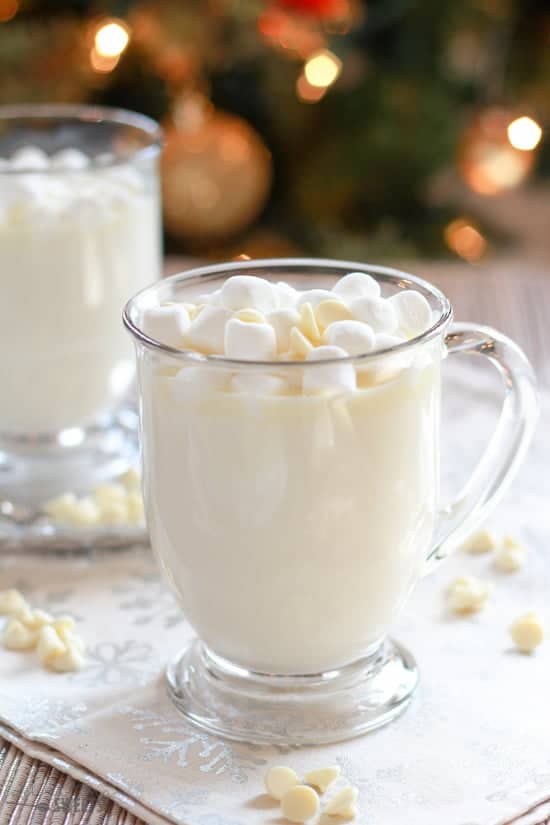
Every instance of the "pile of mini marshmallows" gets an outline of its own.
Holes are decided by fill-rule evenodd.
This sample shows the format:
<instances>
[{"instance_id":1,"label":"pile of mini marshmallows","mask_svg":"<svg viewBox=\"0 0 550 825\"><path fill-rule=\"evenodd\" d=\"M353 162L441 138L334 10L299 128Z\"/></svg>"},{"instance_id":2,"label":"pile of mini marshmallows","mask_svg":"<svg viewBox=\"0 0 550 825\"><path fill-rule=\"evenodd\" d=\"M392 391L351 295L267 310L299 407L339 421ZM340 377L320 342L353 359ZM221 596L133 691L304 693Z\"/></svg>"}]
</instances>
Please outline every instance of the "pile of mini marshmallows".
<instances>
[{"instance_id":1,"label":"pile of mini marshmallows","mask_svg":"<svg viewBox=\"0 0 550 825\"><path fill-rule=\"evenodd\" d=\"M177 349L189 349L207 355L220 355L231 359L274 362L281 361L323 361L361 355L387 349L425 332L433 323L431 307L425 297L416 290L404 290L386 298L381 296L379 283L367 273L353 272L341 278L331 290L315 289L299 291L285 282L274 283L255 276L239 275L228 278L218 290L198 297L197 303L168 304L145 310L142 322L143 330L150 338ZM208 381L218 382L214 389L229 389L236 392L259 391L271 395L282 395L289 391L288 382L276 375L242 374L234 376L230 386L224 386L225 377L195 366L178 372L178 380L193 381L200 370ZM316 393L331 390L356 390L358 372L351 363L335 363L304 372L301 389L305 393Z\"/></svg>"},{"instance_id":2,"label":"pile of mini marshmallows","mask_svg":"<svg viewBox=\"0 0 550 825\"><path fill-rule=\"evenodd\" d=\"M6 170L32 174L9 175L3 183L2 197L0 201L0 225L19 224L38 219L43 222L49 218L55 219L62 215L64 219L81 220L102 220L116 215L127 203L130 197L144 192L144 184L140 174L127 164L108 166L113 156L108 154L93 159L93 174L89 174L91 159L79 149L67 148L50 155L37 146L22 146L8 158L0 158L0 172ZM101 197L101 210L97 205L97 198ZM78 175L78 186L75 186L74 175ZM46 175L38 174L45 171L50 173Z\"/></svg>"},{"instance_id":3,"label":"pile of mini marshmallows","mask_svg":"<svg viewBox=\"0 0 550 825\"><path fill-rule=\"evenodd\" d=\"M145 520L143 500L140 489L140 476L135 470L131 469L118 478L118 483L99 485L92 491L92 495L79 498L72 492L67 492L47 502L42 506L42 510L56 523L80 528L104 526L136 526L144 524Z\"/></svg>"},{"instance_id":4,"label":"pile of mini marshmallows","mask_svg":"<svg viewBox=\"0 0 550 825\"><path fill-rule=\"evenodd\" d=\"M6 616L6 621L1 638L4 648L13 651L27 651L36 650L40 662L44 668L58 673L79 671L84 663L84 642L76 632L74 619L69 616L54 617L45 611L32 608L18 590L13 589L0 592L0 616Z\"/></svg>"},{"instance_id":5,"label":"pile of mini marshmallows","mask_svg":"<svg viewBox=\"0 0 550 825\"><path fill-rule=\"evenodd\" d=\"M488 529L481 529L470 536L463 546L464 551L474 555L483 554L495 551L493 566L502 573L509 574L519 571L524 565L527 557L527 548L511 536L507 535L499 542ZM475 576L465 575L455 579L448 588L447 599L450 610L459 615L467 615L481 611L486 605L492 591L491 585ZM531 610L518 616L511 624L509 630L512 640L519 651L523 653L532 653L544 640L544 625L536 611Z\"/></svg>"},{"instance_id":6,"label":"pile of mini marshmallows","mask_svg":"<svg viewBox=\"0 0 550 825\"><path fill-rule=\"evenodd\" d=\"M276 766L269 769L265 776L265 787L269 796L280 803L282 816L292 823L304 823L317 818L321 812L329 816L335 816L345 819L354 819L357 814L358 789L347 782L332 792L332 786L340 775L340 767L330 766L313 770L306 774L303 783L293 769L287 766ZM329 792L327 798L321 799L317 790L322 794Z\"/></svg>"}]
</instances>

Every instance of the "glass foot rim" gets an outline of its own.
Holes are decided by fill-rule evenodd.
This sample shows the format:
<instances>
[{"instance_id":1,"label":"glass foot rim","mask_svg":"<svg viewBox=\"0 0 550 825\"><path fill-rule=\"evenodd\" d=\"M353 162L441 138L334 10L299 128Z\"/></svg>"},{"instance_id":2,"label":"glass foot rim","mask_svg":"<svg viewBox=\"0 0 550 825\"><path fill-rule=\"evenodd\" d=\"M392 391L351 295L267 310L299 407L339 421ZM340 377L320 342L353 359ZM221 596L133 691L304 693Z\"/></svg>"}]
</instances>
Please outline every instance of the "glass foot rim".
<instances>
[{"instance_id":1,"label":"glass foot rim","mask_svg":"<svg viewBox=\"0 0 550 825\"><path fill-rule=\"evenodd\" d=\"M235 666L214 654L199 640L195 639L169 662L166 669L167 692L178 711L191 723L203 731L231 740L263 745L321 745L353 738L386 725L401 714L409 705L419 680L418 670L412 654L396 641L386 639L369 655L339 670L311 676L282 676L254 673Z\"/></svg>"}]
</instances>

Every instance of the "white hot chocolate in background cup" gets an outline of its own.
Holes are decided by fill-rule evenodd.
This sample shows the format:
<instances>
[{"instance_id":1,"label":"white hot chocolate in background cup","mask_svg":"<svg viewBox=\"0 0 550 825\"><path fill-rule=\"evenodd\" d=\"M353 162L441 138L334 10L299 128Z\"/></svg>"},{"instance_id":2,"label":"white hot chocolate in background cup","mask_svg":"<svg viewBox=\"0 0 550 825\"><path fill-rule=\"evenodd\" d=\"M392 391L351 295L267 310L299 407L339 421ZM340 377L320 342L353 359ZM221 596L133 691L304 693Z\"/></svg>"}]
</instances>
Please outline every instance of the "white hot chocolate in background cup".
<instances>
[{"instance_id":1,"label":"white hot chocolate in background cup","mask_svg":"<svg viewBox=\"0 0 550 825\"><path fill-rule=\"evenodd\" d=\"M130 113L83 107L0 107L0 337L11 357L1 360L2 403L0 407L0 448L16 464L24 454L26 480L43 475L38 469L33 474L28 463L44 449L50 462L61 456L63 447L85 447L87 431L110 430L110 420L127 397L134 375L133 351L120 325L120 314L127 296L161 274L160 210L157 176L158 128L152 121ZM17 498L17 481L12 489L3 494ZM43 498L56 490L41 489ZM81 477L78 487L85 489L86 479ZM96 454L98 464L102 463L101 449ZM50 464L51 478L56 474L55 466Z\"/></svg>"},{"instance_id":2,"label":"white hot chocolate in background cup","mask_svg":"<svg viewBox=\"0 0 550 825\"><path fill-rule=\"evenodd\" d=\"M261 741L321 742L349 736L384 723L406 705L417 681L412 657L386 637L435 548L443 556L443 541L464 522L464 507L441 533L439 492L441 363L447 351L450 306L442 294L425 282L391 270L364 266L297 259L209 267L144 291L127 305L124 321L137 340L145 504L153 549L199 640L170 665L168 676L172 698L189 718L202 726L233 737ZM526 399L533 387L528 364L521 355L517 365ZM513 449L485 471L506 477ZM526 444L532 424L527 420L514 423ZM328 731L319 730L319 716L327 717ZM506 338L497 338L508 356Z\"/></svg>"}]
</instances>

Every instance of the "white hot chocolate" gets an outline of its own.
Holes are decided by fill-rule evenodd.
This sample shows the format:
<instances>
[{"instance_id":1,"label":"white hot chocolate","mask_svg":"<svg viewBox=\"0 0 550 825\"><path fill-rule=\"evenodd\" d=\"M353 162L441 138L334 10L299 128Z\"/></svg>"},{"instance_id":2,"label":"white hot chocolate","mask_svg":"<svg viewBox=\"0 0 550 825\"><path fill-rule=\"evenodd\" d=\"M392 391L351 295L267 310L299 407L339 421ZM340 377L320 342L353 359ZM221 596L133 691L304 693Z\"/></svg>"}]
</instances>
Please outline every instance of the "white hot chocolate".
<instances>
[{"instance_id":1,"label":"white hot chocolate","mask_svg":"<svg viewBox=\"0 0 550 825\"><path fill-rule=\"evenodd\" d=\"M394 297L381 297L378 283L364 273L353 273L340 280L332 290L295 291L291 286L240 276L228 279L220 290L199 298L197 303L150 309L141 320L141 328L153 339L169 346L244 360L258 359L268 363L257 365L209 361L193 365L151 349L140 361L145 501L152 544L193 628L212 651L243 667L266 673L309 674L336 669L368 654L385 635L422 570L432 536L438 495L438 438L441 344L430 340L357 362L348 359L399 345L426 331L433 323L431 307L419 292L406 291Z\"/></svg>"}]
</instances>

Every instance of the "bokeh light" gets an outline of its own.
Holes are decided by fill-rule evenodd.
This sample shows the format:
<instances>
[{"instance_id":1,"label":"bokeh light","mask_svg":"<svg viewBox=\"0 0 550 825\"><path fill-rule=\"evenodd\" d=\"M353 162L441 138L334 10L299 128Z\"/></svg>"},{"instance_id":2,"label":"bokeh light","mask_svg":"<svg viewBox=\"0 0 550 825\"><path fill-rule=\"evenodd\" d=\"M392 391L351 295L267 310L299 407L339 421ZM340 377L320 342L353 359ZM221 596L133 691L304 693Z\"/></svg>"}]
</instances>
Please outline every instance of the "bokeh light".
<instances>
[{"instance_id":1,"label":"bokeh light","mask_svg":"<svg viewBox=\"0 0 550 825\"><path fill-rule=\"evenodd\" d=\"M296 92L299 99L300 100L306 103L316 103L322 99L325 96L327 89L326 87L313 86L308 80L303 72L298 78L296 84Z\"/></svg>"},{"instance_id":2,"label":"bokeh light","mask_svg":"<svg viewBox=\"0 0 550 825\"><path fill-rule=\"evenodd\" d=\"M536 148L542 137L542 130L539 124L534 120L527 116L522 116L514 120L508 125L507 132L510 143L514 148L523 151L530 151Z\"/></svg>"},{"instance_id":3,"label":"bokeh light","mask_svg":"<svg viewBox=\"0 0 550 825\"><path fill-rule=\"evenodd\" d=\"M444 230L444 239L450 249L462 258L468 261L473 262L479 260L486 250L487 246L486 240L476 227L464 218L458 218L450 223Z\"/></svg>"},{"instance_id":4,"label":"bokeh light","mask_svg":"<svg viewBox=\"0 0 550 825\"><path fill-rule=\"evenodd\" d=\"M98 56L106 58L111 58L118 57L122 54L129 44L130 36L129 32L125 24L121 21L112 19L112 20L102 23L96 31L94 39L94 49Z\"/></svg>"},{"instance_id":5,"label":"bokeh light","mask_svg":"<svg viewBox=\"0 0 550 825\"><path fill-rule=\"evenodd\" d=\"M322 50L309 57L304 67L304 72L307 82L312 86L320 88L327 88L335 82L341 72L342 64L338 57L328 50Z\"/></svg>"},{"instance_id":6,"label":"bokeh light","mask_svg":"<svg viewBox=\"0 0 550 825\"><path fill-rule=\"evenodd\" d=\"M18 10L19 6L18 0L0 0L0 23L7 22L13 18L16 14Z\"/></svg>"},{"instance_id":7,"label":"bokeh light","mask_svg":"<svg viewBox=\"0 0 550 825\"><path fill-rule=\"evenodd\" d=\"M119 63L120 57L119 55L109 57L104 56L97 52L96 48L92 47L90 54L90 62L93 69L99 73L107 73L113 71Z\"/></svg>"}]
</instances>

